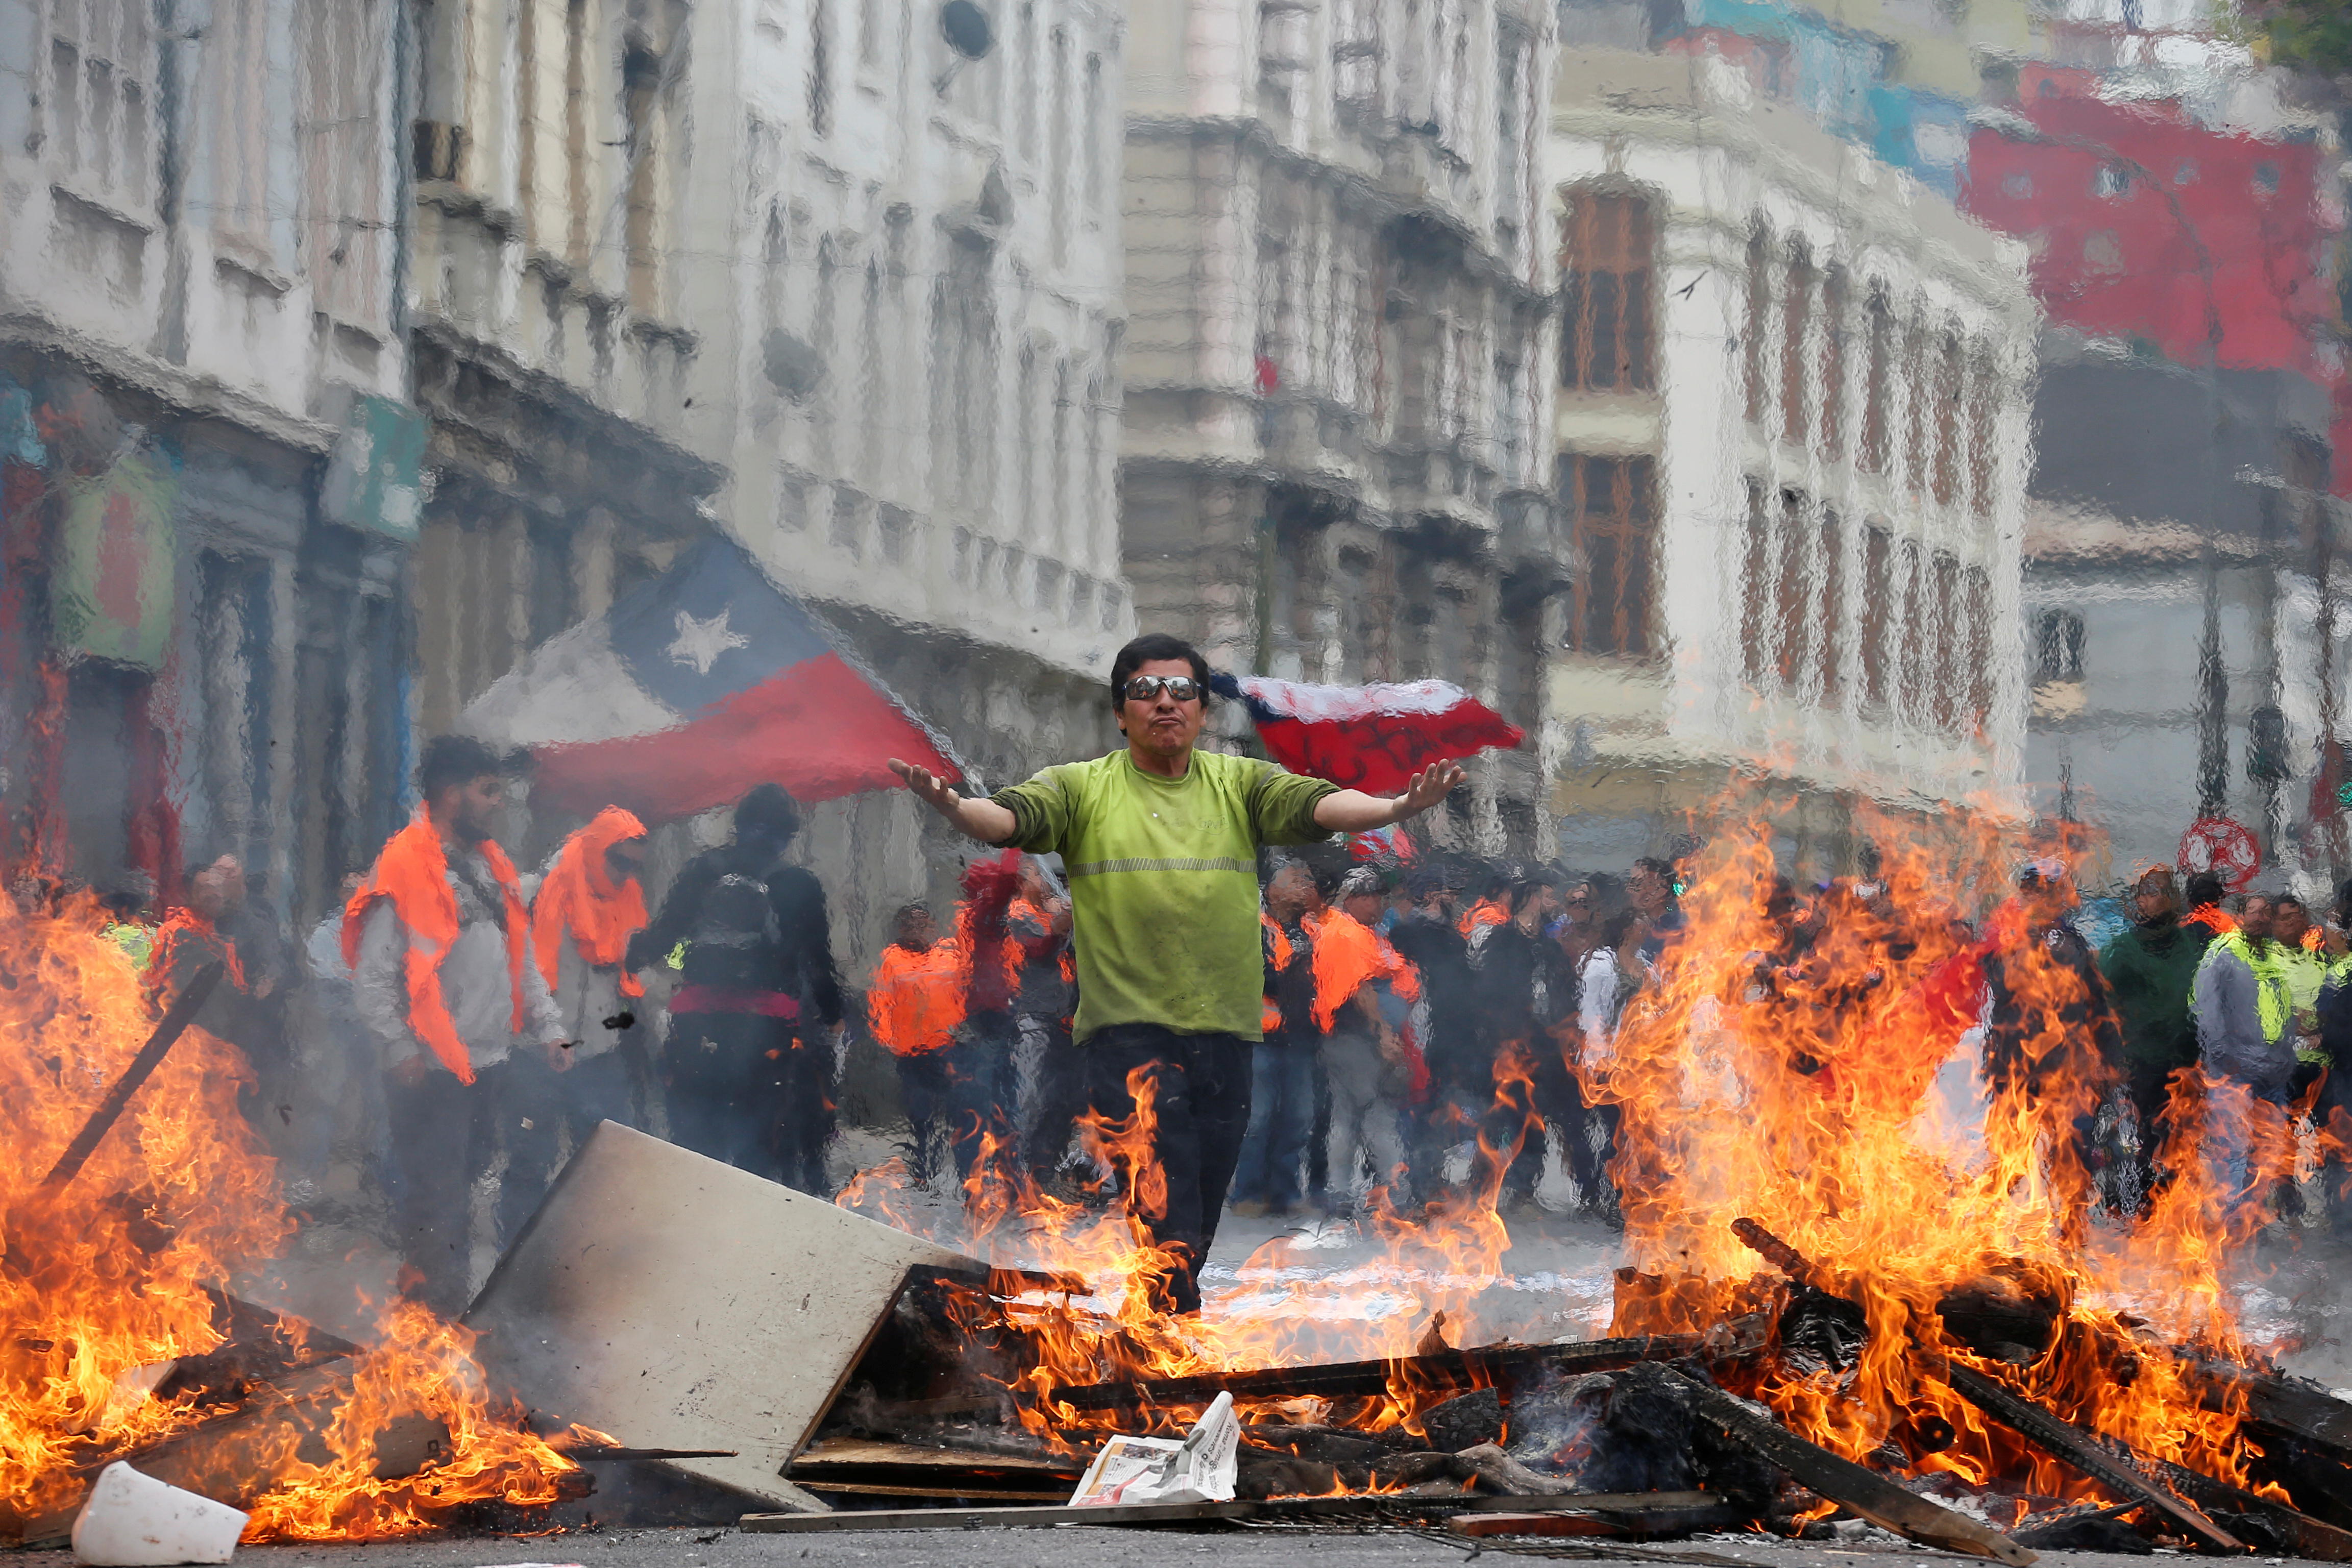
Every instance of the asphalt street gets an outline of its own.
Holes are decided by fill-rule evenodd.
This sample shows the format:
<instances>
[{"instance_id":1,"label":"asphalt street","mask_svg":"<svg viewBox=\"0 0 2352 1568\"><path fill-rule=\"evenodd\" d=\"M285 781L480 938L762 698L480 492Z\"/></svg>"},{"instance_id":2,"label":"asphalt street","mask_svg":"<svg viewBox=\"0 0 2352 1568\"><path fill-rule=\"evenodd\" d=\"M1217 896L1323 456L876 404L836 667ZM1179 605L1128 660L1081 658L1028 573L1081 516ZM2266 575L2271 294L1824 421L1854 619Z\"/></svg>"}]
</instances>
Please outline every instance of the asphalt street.
<instances>
[{"instance_id":1,"label":"asphalt street","mask_svg":"<svg viewBox=\"0 0 2352 1568\"><path fill-rule=\"evenodd\" d=\"M327 1546L279 1545L240 1549L235 1562L243 1568L519 1568L527 1564L572 1568L845 1568L886 1563L895 1568L1130 1568L1148 1560L1157 1568L1262 1568L1304 1562L1317 1568L1455 1568L1472 1557L1536 1556L1643 1565L1696 1563L1700 1568L1896 1568L1902 1564L1979 1563L1886 1540L1805 1546L1765 1537L1720 1538L1651 1546L1613 1555L1579 1542L1458 1543L1395 1530L1343 1531L1239 1526L1179 1531L1102 1527L852 1533L835 1535L753 1535L729 1530L616 1531L511 1540L434 1541ZM2049 1568L2118 1568L2149 1560L2086 1552L2045 1552L2040 1561ZM10 1568L72 1568L68 1552L33 1552L9 1557Z\"/></svg>"}]
</instances>

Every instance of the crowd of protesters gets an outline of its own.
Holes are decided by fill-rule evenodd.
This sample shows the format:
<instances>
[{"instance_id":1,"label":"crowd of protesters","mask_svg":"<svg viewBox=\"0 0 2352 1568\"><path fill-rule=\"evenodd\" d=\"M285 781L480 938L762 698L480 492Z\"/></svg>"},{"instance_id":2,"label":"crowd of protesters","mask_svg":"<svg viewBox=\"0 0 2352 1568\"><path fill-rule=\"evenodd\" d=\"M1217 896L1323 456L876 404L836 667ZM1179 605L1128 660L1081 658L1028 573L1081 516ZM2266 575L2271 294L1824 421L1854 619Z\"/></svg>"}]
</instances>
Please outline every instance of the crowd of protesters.
<instances>
[{"instance_id":1,"label":"crowd of protesters","mask_svg":"<svg viewBox=\"0 0 2352 1568\"><path fill-rule=\"evenodd\" d=\"M1196 654L1170 639L1139 639L1113 671L1114 710L1181 749L1172 772L1051 778L969 802L913 768L903 771L926 803L993 847L965 865L952 910L903 905L858 999L836 967L824 888L791 858L801 810L781 787L760 785L735 805L730 839L685 863L653 908L641 883L649 834L626 810L606 808L525 877L493 837L509 786L502 758L477 741L443 736L421 754L418 814L344 889L348 900L293 952L231 858L188 868L184 899L151 929L125 900L116 931L158 1010L209 965L224 972L203 1021L252 1058L251 1114L300 1131L277 1138L301 1202L326 1164L326 1116L297 1116L305 1029L342 1049L370 1173L413 1293L447 1312L462 1309L471 1273L476 1186L497 1172L496 1235L510 1238L599 1121L661 1128L675 1143L812 1194L829 1195L843 1067L861 1031L895 1068L906 1175L948 1199L1034 1190L1067 1201L1132 1194L1137 1171L1116 1152L1150 1085L1154 1162L1182 1202L1150 1218L1198 1267L1225 1211L1253 1218L1409 1211L1468 1199L1509 1214L1538 1203L1614 1220L1617 1109L1588 1093L1611 1063L1628 1002L1672 974L1688 938L1676 864L1645 858L1619 876L1439 853L1390 830L1460 779L1433 771L1393 799L1343 792L1239 758L1205 765L1189 751L1206 698ZM2062 1070L2103 1086L2102 1110L2075 1116L2074 1139L2111 1208L2144 1209L2172 1178L2162 1151L2181 1106L2200 1107L2202 1158L2238 1202L2293 1205L2257 1175L2257 1105L2324 1125L2352 1104L2335 1063L2352 1063L2352 882L2325 921L2281 889L2225 900L2220 883L2151 866L2135 880L2124 928L2094 948L2066 867L2037 859L1979 929L1927 910L1897 910L1877 879L1764 886L1747 997L1840 1008L1878 986L1937 921L1944 963L1916 984L1947 996L1955 1030L1979 1028L1985 1090L2038 1098ZM1255 873L1255 934L1203 961L1150 887L1089 919L1055 849L1092 846L1083 874L1137 868ZM1088 837L1087 791L1150 788L1130 833L1171 833L1157 811L1192 785L1234 792L1222 857L1118 857ZM2327 1171L2329 1221L2352 1235L2342 1161ZM1217 919L1249 915L1250 892L1216 885ZM1870 947L1868 963L1832 962L1842 942ZM1189 1268L1170 1304L1198 1310ZM1154 1021L1170 1005L1199 1013L1181 1028Z\"/></svg>"}]
</instances>

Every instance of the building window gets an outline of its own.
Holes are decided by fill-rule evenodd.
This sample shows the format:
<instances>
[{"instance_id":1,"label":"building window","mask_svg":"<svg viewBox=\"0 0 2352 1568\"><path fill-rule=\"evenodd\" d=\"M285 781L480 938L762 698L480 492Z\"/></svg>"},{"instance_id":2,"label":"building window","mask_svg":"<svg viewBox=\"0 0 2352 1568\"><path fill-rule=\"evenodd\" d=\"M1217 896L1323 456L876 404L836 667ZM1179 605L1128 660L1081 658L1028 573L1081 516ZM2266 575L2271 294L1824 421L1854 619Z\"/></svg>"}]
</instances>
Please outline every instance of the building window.
<instances>
[{"instance_id":1,"label":"building window","mask_svg":"<svg viewBox=\"0 0 2352 1568\"><path fill-rule=\"evenodd\" d=\"M299 129L304 184L304 265L320 308L335 319L362 327L377 322L382 313L383 236L381 141L385 132L378 86L386 51L376 42L369 0L314 0L296 9L305 110Z\"/></svg>"},{"instance_id":2,"label":"building window","mask_svg":"<svg viewBox=\"0 0 2352 1568\"><path fill-rule=\"evenodd\" d=\"M1998 470L1996 451L1998 370L1989 357L1979 359L1970 374L1967 411L1969 456L1969 504L1978 516L1990 517L1995 506L1995 488Z\"/></svg>"},{"instance_id":3,"label":"building window","mask_svg":"<svg viewBox=\"0 0 2352 1568\"><path fill-rule=\"evenodd\" d=\"M1780 492L1776 595L1778 635L1775 667L1783 687L1793 690L1800 682L1808 641L1810 600L1806 554L1805 497L1792 489Z\"/></svg>"},{"instance_id":4,"label":"building window","mask_svg":"<svg viewBox=\"0 0 2352 1568\"><path fill-rule=\"evenodd\" d=\"M1990 574L1982 567L1970 567L1966 574L1968 642L1965 658L1969 682L1967 717L1970 730L1981 731L1989 720L1991 702L1992 594Z\"/></svg>"},{"instance_id":5,"label":"building window","mask_svg":"<svg viewBox=\"0 0 2352 1568\"><path fill-rule=\"evenodd\" d=\"M1937 606L1932 593L1932 569L1928 555L1916 542L1905 541L1899 548L1895 593L1906 607L1900 640L1897 687L1891 699L1901 715L1915 723L1929 722L1935 700L1935 672L1939 643Z\"/></svg>"},{"instance_id":6,"label":"building window","mask_svg":"<svg viewBox=\"0 0 2352 1568\"><path fill-rule=\"evenodd\" d=\"M1833 460L1843 454L1846 406L1845 384L1847 363L1845 340L1849 310L1849 278L1843 268L1832 268L1826 276L1822 299L1824 357L1821 395L1820 444L1823 457Z\"/></svg>"},{"instance_id":7,"label":"building window","mask_svg":"<svg viewBox=\"0 0 2352 1568\"><path fill-rule=\"evenodd\" d=\"M148 0L51 0L49 89L44 122L47 148L59 163L94 189L135 210L146 210L151 198L150 92L152 51Z\"/></svg>"},{"instance_id":8,"label":"building window","mask_svg":"<svg viewBox=\"0 0 2352 1568\"><path fill-rule=\"evenodd\" d=\"M2036 627L2035 684L2083 679L2085 628L2082 615L2072 610L2052 609L2042 613Z\"/></svg>"},{"instance_id":9,"label":"building window","mask_svg":"<svg viewBox=\"0 0 2352 1568\"><path fill-rule=\"evenodd\" d=\"M1646 390L1654 386L1650 296L1654 238L1650 205L1641 197L1580 191L1570 195L1563 286L1564 304L1561 385L1569 390Z\"/></svg>"},{"instance_id":10,"label":"building window","mask_svg":"<svg viewBox=\"0 0 2352 1568\"><path fill-rule=\"evenodd\" d=\"M1767 363L1766 335L1771 303L1769 238L1760 225L1751 231L1747 247L1747 297L1744 337L1746 411L1748 421L1761 423L1769 400L1764 376Z\"/></svg>"},{"instance_id":11,"label":"building window","mask_svg":"<svg viewBox=\"0 0 2352 1568\"><path fill-rule=\"evenodd\" d=\"M1889 640L1895 591L1892 539L1887 528L1873 525L1864 531L1863 592L1861 605L1862 669L1864 700L1872 706L1884 706L1887 700L1891 668Z\"/></svg>"},{"instance_id":12,"label":"building window","mask_svg":"<svg viewBox=\"0 0 2352 1568\"><path fill-rule=\"evenodd\" d=\"M270 248L269 174L268 68L270 57L268 12L261 0L232 0L217 7L209 31L210 57L214 64L217 135L213 226L217 234L238 242L256 258L268 258Z\"/></svg>"},{"instance_id":13,"label":"building window","mask_svg":"<svg viewBox=\"0 0 2352 1568\"><path fill-rule=\"evenodd\" d=\"M1960 442L1967 413L1964 404L1965 362L1962 347L1957 338L1946 337L1937 354L1933 385L1934 406L1929 415L1933 426L1931 492L1937 505L1950 506L1958 496Z\"/></svg>"},{"instance_id":14,"label":"building window","mask_svg":"<svg viewBox=\"0 0 2352 1568\"><path fill-rule=\"evenodd\" d=\"M807 111L812 132L818 137L829 136L832 124L833 97L830 0L815 0L809 11L810 52L806 82Z\"/></svg>"},{"instance_id":15,"label":"building window","mask_svg":"<svg viewBox=\"0 0 2352 1568\"><path fill-rule=\"evenodd\" d=\"M1747 483L1748 504L1740 586L1741 622L1740 630L1744 673L1750 683L1761 685L1769 666L1770 626L1769 617L1769 586L1773 579L1772 524L1767 511L1762 483L1751 479Z\"/></svg>"},{"instance_id":16,"label":"building window","mask_svg":"<svg viewBox=\"0 0 2352 1568\"><path fill-rule=\"evenodd\" d=\"M1884 293L1874 289L1868 301L1863 419L1859 458L1862 468L1884 474L1889 464L1891 419L1891 363L1894 348L1894 327L1891 305Z\"/></svg>"},{"instance_id":17,"label":"building window","mask_svg":"<svg viewBox=\"0 0 2352 1568\"><path fill-rule=\"evenodd\" d=\"M1584 568L1576 586L1570 645L1580 652L1645 657L1653 651L1651 629L1654 521L1653 460L1647 458L1609 458L1566 455L1559 458L1560 504L1570 520L1574 543Z\"/></svg>"},{"instance_id":18,"label":"building window","mask_svg":"<svg viewBox=\"0 0 2352 1568\"><path fill-rule=\"evenodd\" d=\"M663 184L659 175L663 151L658 135L658 104L663 75L661 58L640 43L625 51L622 72L625 169L624 226L629 305L639 314L655 317L661 315L661 238L659 218Z\"/></svg>"},{"instance_id":19,"label":"building window","mask_svg":"<svg viewBox=\"0 0 2352 1568\"><path fill-rule=\"evenodd\" d=\"M1968 677L1962 664L1968 638L1959 562L1951 554L1937 551L1933 559L1932 600L1935 626L1932 679L1934 723L1939 730L1950 731L1957 726Z\"/></svg>"},{"instance_id":20,"label":"building window","mask_svg":"<svg viewBox=\"0 0 2352 1568\"><path fill-rule=\"evenodd\" d=\"M1819 546L1822 589L1821 602L1818 671L1821 691L1825 699L1833 697L1840 688L1839 637L1843 615L1844 570L1842 521L1834 510L1825 510L1819 528Z\"/></svg>"},{"instance_id":21,"label":"building window","mask_svg":"<svg viewBox=\"0 0 2352 1568\"><path fill-rule=\"evenodd\" d=\"M1781 421L1783 437L1792 444L1802 445L1805 436L1805 404L1811 367L1807 341L1816 276L1808 249L1800 243L1792 242L1784 281L1784 337L1781 359Z\"/></svg>"}]
</instances>

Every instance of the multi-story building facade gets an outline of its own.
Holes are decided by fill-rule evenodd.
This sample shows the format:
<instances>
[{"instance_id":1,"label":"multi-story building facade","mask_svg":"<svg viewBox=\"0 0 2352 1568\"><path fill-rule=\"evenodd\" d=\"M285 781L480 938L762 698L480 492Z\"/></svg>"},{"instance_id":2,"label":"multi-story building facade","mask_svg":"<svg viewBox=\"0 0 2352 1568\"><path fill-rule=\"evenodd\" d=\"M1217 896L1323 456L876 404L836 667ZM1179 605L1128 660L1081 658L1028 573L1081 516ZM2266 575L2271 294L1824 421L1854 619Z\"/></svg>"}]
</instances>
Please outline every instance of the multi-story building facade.
<instances>
[{"instance_id":1,"label":"multi-story building facade","mask_svg":"<svg viewBox=\"0 0 2352 1568\"><path fill-rule=\"evenodd\" d=\"M2036 808L2103 828L2113 877L2178 856L2192 822L2224 816L2255 837L2265 863L2305 872L2310 894L2329 889L2348 859L2328 742L2342 735L2343 616L2335 512L2351 423L2334 364L2337 311L2328 277L2329 128L2306 117L2282 117L2261 86L2226 66L2231 46L2196 32L2199 17L2168 6L2174 52L2198 49L2213 69L2183 98L2133 34L2078 5L2069 47L2084 66L2024 66L2014 102L1973 135L1967 205L1982 220L2030 241L2033 283L2054 325L2044 338L2035 418L2042 437L2030 482L2025 585L2033 699L2027 764Z\"/></svg>"},{"instance_id":2,"label":"multi-story building facade","mask_svg":"<svg viewBox=\"0 0 2352 1568\"><path fill-rule=\"evenodd\" d=\"M1133 15L1127 75L1126 214L1128 328L1120 477L1125 549L1141 626L1189 634L1219 668L1333 683L1444 678L1486 699L1534 734L1542 731L1542 650L1557 632L1567 574L1549 530L1548 453L1541 439L1552 325L1535 166L1555 33L1549 5L1510 0L1340 0L1329 5L1187 0ZM1471 789L1433 827L1460 847L1551 856L1541 752L1536 742L1474 764Z\"/></svg>"},{"instance_id":3,"label":"multi-story building facade","mask_svg":"<svg viewBox=\"0 0 2352 1568\"><path fill-rule=\"evenodd\" d=\"M189 857L238 854L278 909L317 910L333 894L331 866L366 858L394 819L407 717L399 675L407 655L400 548L415 527L416 467L395 438L358 461L372 434L399 432L408 367L400 316L400 8L387 0L0 0L0 524L8 564L0 638L0 722L12 866L38 865L103 886L151 879L169 893Z\"/></svg>"},{"instance_id":4,"label":"multi-story building facade","mask_svg":"<svg viewBox=\"0 0 2352 1568\"><path fill-rule=\"evenodd\" d=\"M990 786L1115 742L1104 686L1110 657L1136 623L1118 550L1114 489L1122 328L1118 169L1125 24L1119 8L1089 0L1023 0L990 7L901 0L748 0L698 14L690 93L697 142L676 239L682 317L698 346L687 380L686 441L729 475L710 504L738 539L846 634L873 668L952 742ZM963 847L895 792L825 806L806 837L854 952L879 946L898 901L949 891L946 878Z\"/></svg>"},{"instance_id":5,"label":"multi-story building facade","mask_svg":"<svg viewBox=\"0 0 2352 1568\"><path fill-rule=\"evenodd\" d=\"M1563 314L1555 426L1559 514L1579 570L1566 648L1550 668L1564 853L1573 861L1638 853L1716 799L1732 777L1758 773L1802 785L1791 831L1801 855L1836 856L1859 801L1906 811L2015 800L2024 727L2019 567L2037 310L2024 283L2022 247L1972 226L1937 193L1819 129L1797 110L1757 99L1746 74L1722 59L1580 50L1563 54L1544 160L1549 219L1558 226Z\"/></svg>"},{"instance_id":6,"label":"multi-story building facade","mask_svg":"<svg viewBox=\"0 0 2352 1568\"><path fill-rule=\"evenodd\" d=\"M415 552L417 719L426 733L451 728L468 702L554 631L600 613L711 525L697 501L719 488L722 474L679 441L700 343L684 325L677 235L688 153L688 98L695 53L687 7L601 0L438 0L415 11L414 121L404 151L414 247L406 266L415 405L430 425L425 462L433 479ZM535 839L566 825L533 824Z\"/></svg>"}]
</instances>

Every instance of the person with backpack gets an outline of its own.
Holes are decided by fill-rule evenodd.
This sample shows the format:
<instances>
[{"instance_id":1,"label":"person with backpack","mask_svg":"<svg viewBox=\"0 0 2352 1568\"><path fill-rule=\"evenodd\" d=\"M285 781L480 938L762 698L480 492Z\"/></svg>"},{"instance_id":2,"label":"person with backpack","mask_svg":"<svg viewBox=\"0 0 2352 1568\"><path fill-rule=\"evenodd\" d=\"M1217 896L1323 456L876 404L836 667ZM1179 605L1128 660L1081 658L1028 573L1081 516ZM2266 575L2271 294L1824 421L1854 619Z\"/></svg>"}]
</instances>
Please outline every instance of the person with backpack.
<instances>
[{"instance_id":1,"label":"person with backpack","mask_svg":"<svg viewBox=\"0 0 2352 1568\"><path fill-rule=\"evenodd\" d=\"M801 825L798 806L780 785L753 787L736 806L731 841L698 855L679 871L651 925L631 941L625 966L636 969L679 952L679 985L671 997L663 1065L672 1140L683 1146L815 1195L828 1195L824 1164L833 1045L842 1016L841 987L830 943L825 894L814 874L783 859Z\"/></svg>"}]
</instances>

